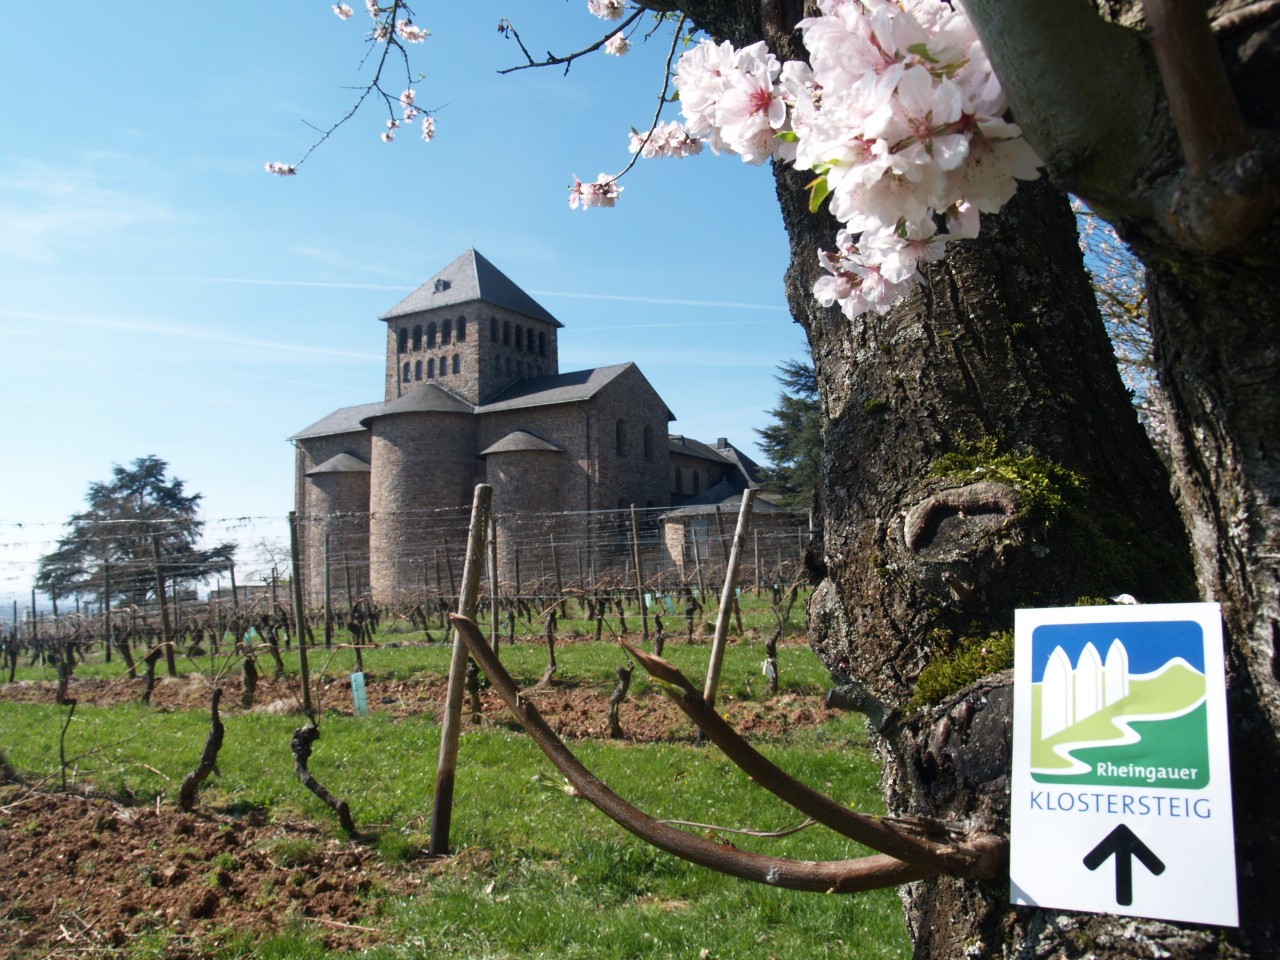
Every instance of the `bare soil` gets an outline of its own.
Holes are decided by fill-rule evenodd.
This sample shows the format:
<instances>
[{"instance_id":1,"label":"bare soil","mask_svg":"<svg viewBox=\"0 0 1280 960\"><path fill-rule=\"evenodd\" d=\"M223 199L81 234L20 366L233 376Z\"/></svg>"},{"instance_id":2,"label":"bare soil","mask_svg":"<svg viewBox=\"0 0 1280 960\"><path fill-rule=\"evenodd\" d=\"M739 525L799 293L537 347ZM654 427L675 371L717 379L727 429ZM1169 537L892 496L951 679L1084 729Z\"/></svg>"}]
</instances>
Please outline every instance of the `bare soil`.
<instances>
[{"instance_id":1,"label":"bare soil","mask_svg":"<svg viewBox=\"0 0 1280 960\"><path fill-rule=\"evenodd\" d=\"M422 865L390 867L372 847L331 839L332 826L318 827L304 823L268 824L258 812L239 817L204 813L182 814L169 807L126 807L106 799L42 792L12 785L0 789L0 877L0 958L105 956L153 931L164 933L165 957L181 960L206 956L209 947L235 933L274 929L293 919L312 926L332 950L353 950L376 941L382 933L366 919L380 898L408 892L421 883ZM432 870L469 870L475 867L475 853L430 864Z\"/></svg>"},{"instance_id":2,"label":"bare soil","mask_svg":"<svg viewBox=\"0 0 1280 960\"><path fill-rule=\"evenodd\" d=\"M109 799L54 793L13 785L0 787L0 958L109 956L153 932L164 934L164 957L182 960L206 956L211 947L236 933L269 931L292 919L312 927L333 951L356 951L383 938L376 916L378 900L415 890L427 872L484 870L490 855L473 849L453 858L393 867L369 845L332 839L333 824L270 823L256 810L241 816L203 812L182 815L170 806L126 807ZM566 739L606 738L609 689L554 683L524 691L551 725ZM789 694L762 701L723 700L720 708L739 730L756 738L823 722L829 715L819 697ZM689 739L693 727L665 697L652 689L624 702L619 716L628 741L651 742ZM444 678L382 679L369 677L368 698L372 713L437 716L446 695ZM210 686L201 675L158 679L150 703L155 710L208 710ZM107 706L139 700L144 681L73 680L68 693L81 704ZM300 712L298 680L259 680L254 711ZM350 714L352 700L348 679L321 679L313 693L321 710ZM0 699L54 703L53 682L0 683ZM482 725L513 723L493 690L482 691ZM225 716L238 712L243 681L237 676L223 680Z\"/></svg>"},{"instance_id":3,"label":"bare soil","mask_svg":"<svg viewBox=\"0 0 1280 960\"><path fill-rule=\"evenodd\" d=\"M565 739L608 739L608 702L612 686L592 687L553 680L549 685L525 687L521 695L534 702L548 723ZM782 694L767 700L740 700L724 696L716 703L721 713L744 735L765 738L822 722L830 716L818 695ZM446 679L437 675L392 680L366 675L369 711L400 717L414 715L438 718L445 699ZM663 695L651 687L641 694L628 696L620 710L620 722L628 742L669 742L687 740L695 733L685 716ZM208 710L211 686L204 674L157 678L149 704L157 710ZM67 693L82 705L110 706L140 701L145 681L123 678L113 680L73 679ZM276 713L301 713L300 681L293 675L276 681L264 675L258 681L252 711ZM313 700L320 711L351 715L353 707L349 678L313 678ZM23 681L0 685L0 700L55 703L56 684L50 681ZM512 724L497 693L481 690L482 724ZM222 711L226 716L240 711L243 679L236 674L222 679Z\"/></svg>"}]
</instances>

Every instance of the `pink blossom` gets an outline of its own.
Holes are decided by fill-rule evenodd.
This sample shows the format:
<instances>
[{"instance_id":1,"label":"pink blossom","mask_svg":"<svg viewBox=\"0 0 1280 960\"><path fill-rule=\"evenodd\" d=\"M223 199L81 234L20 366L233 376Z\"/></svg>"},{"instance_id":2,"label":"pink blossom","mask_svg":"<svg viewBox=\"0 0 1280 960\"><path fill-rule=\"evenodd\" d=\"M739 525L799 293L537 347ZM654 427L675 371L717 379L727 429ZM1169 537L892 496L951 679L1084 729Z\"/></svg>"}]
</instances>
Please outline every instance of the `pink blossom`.
<instances>
[{"instance_id":1,"label":"pink blossom","mask_svg":"<svg viewBox=\"0 0 1280 960\"><path fill-rule=\"evenodd\" d=\"M620 19L625 11L625 0L588 0L588 8L591 13L599 18L612 21Z\"/></svg>"},{"instance_id":2,"label":"pink blossom","mask_svg":"<svg viewBox=\"0 0 1280 960\"><path fill-rule=\"evenodd\" d=\"M584 183L574 175L574 182L570 188L569 206L573 209L580 208L584 211L594 206L605 207L613 207L623 188L617 185L616 180L605 173L600 173L595 183Z\"/></svg>"},{"instance_id":3,"label":"pink blossom","mask_svg":"<svg viewBox=\"0 0 1280 960\"><path fill-rule=\"evenodd\" d=\"M423 117L421 128L421 137L424 141L429 142L434 139L436 128L435 119L429 115Z\"/></svg>"},{"instance_id":4,"label":"pink blossom","mask_svg":"<svg viewBox=\"0 0 1280 960\"><path fill-rule=\"evenodd\" d=\"M273 161L264 163L266 172L279 176L291 176L296 175L297 171L293 165Z\"/></svg>"},{"instance_id":5,"label":"pink blossom","mask_svg":"<svg viewBox=\"0 0 1280 960\"><path fill-rule=\"evenodd\" d=\"M702 143L690 135L680 123L673 121L656 125L647 136L633 129L631 132L629 149L631 153L639 152L643 158L670 157L681 158L701 153Z\"/></svg>"},{"instance_id":6,"label":"pink blossom","mask_svg":"<svg viewBox=\"0 0 1280 960\"><path fill-rule=\"evenodd\" d=\"M624 56L630 49L631 43L623 33L619 31L608 38L603 48L604 53L615 56Z\"/></svg>"},{"instance_id":7,"label":"pink blossom","mask_svg":"<svg viewBox=\"0 0 1280 960\"><path fill-rule=\"evenodd\" d=\"M884 313L898 297L909 291L911 284L891 282L881 272L880 267L860 252L850 233L842 229L837 236L837 250L834 254L819 250L819 262L828 275L817 279L813 289L814 297L824 306L829 307L838 304L846 317L852 319L871 310Z\"/></svg>"},{"instance_id":8,"label":"pink blossom","mask_svg":"<svg viewBox=\"0 0 1280 960\"><path fill-rule=\"evenodd\" d=\"M332 8L335 15L344 20L352 18L354 12L352 7L345 3L336 3Z\"/></svg>"},{"instance_id":9,"label":"pink blossom","mask_svg":"<svg viewBox=\"0 0 1280 960\"><path fill-rule=\"evenodd\" d=\"M913 282L918 278L917 269L920 264L937 261L944 257L948 235L939 235L931 218L912 222L904 221L894 227L862 234L858 244L870 262L877 264L882 275L891 283Z\"/></svg>"},{"instance_id":10,"label":"pink blossom","mask_svg":"<svg viewBox=\"0 0 1280 960\"><path fill-rule=\"evenodd\" d=\"M422 43L430 34L429 30L417 26L406 20L401 20L396 22L396 32L402 40L411 43Z\"/></svg>"}]
</instances>

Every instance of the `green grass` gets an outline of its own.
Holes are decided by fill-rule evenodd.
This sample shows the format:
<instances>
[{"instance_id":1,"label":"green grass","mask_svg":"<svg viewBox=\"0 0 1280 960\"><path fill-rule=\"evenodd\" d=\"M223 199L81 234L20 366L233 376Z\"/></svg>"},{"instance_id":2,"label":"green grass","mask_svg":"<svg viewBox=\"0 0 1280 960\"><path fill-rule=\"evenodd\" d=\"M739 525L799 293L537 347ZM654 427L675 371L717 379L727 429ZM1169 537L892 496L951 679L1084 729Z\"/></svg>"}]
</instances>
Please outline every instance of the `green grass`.
<instances>
[{"instance_id":1,"label":"green grass","mask_svg":"<svg viewBox=\"0 0 1280 960\"><path fill-rule=\"evenodd\" d=\"M452 845L472 867L419 873L424 883L414 895L370 896L368 923L392 934L364 955L379 960L415 958L599 958L731 957L746 960L802 957L901 958L911 952L895 891L836 897L792 892L728 878L678 860L633 838L589 804L555 788L561 779L527 736L502 725L464 730L451 831ZM440 729L428 717L379 714L376 701L370 717L325 714L309 768L332 792L346 800L389 869L414 870L427 843ZM715 749L677 742L651 744L587 741L573 744L583 762L621 795L656 817L759 830L780 830L803 818L753 784ZM79 706L66 738L76 784L138 803L171 803L202 750L208 722L205 710L162 713L135 705L101 708ZM297 782L288 745L299 718L240 713L225 711L226 736L216 776L200 791L198 807L234 815L255 811L274 821L304 819L338 828L329 811ZM866 748L861 717L840 714L820 726L795 728L758 746L784 769L860 810L879 811L879 766ZM67 711L51 705L0 701L0 750L27 779L58 781L58 738ZM327 956L315 930L285 926L269 931L226 931L212 955L218 958L318 958ZM739 848L802 859L839 859L865 852L843 838L817 826L781 839L723 835ZM562 680L610 687L623 654L613 645L568 642L557 648ZM365 667L374 679L444 672L449 650L443 645L387 647L369 653ZM727 650L722 696L761 697L763 640L734 642ZM804 645L794 641L780 650L784 690L816 695L829 681ZM536 680L545 668L545 650L538 643L502 647L502 656L519 679ZM710 647L669 644L668 655L700 681ZM275 861L302 862L315 851L317 840L285 839L271 849ZM163 930L132 942L128 957L165 956ZM329 665L335 677L350 669L349 662Z\"/></svg>"},{"instance_id":2,"label":"green grass","mask_svg":"<svg viewBox=\"0 0 1280 960\"><path fill-rule=\"evenodd\" d=\"M428 635L411 629L407 620L384 621L375 640L381 647L363 652L366 673L403 678L422 672L446 673L451 639L434 618ZM581 644L573 641L595 640L595 620L580 619L576 602L566 604L571 615L557 623L557 658L564 664L567 652L578 648L597 651L582 659L588 674L566 678L584 681L590 676L612 684L617 661L593 663L592 657L605 657L613 645ZM527 678L540 679L546 664L542 620L517 621L516 644L508 644L504 616L499 649L512 652L513 664L529 663ZM729 649L746 647L760 651L776 625L767 591L759 598L744 590L739 600L744 631ZM312 673L344 674L354 669L354 653L349 649L325 649L322 643L309 649ZM74 674L76 679L111 679L125 675L125 667L116 651L108 664L99 645L85 662L77 663ZM224 655L187 657L180 641L175 657L179 674L239 670L239 662ZM685 646L685 621L679 600L674 598L677 615L664 614L667 648L672 655ZM719 597L703 597L705 607L696 622L700 631L690 648L708 650ZM792 606L783 642L804 650L804 593ZM29 657L23 654L14 679L57 681L54 667L38 662L28 666ZM803 665L812 684L826 684L826 673L813 657L806 654ZM637 605L628 605L626 621L629 632L638 635L642 625ZM601 639L612 640L620 630L616 612L610 611ZM288 672L297 673L298 649L281 650ZM274 666L264 644L259 651L259 671L269 675ZM488 609L482 606L478 621L485 635L489 637ZM335 645L350 643L345 630L335 630ZM163 658L157 666L157 678L167 675ZM730 638L738 637L736 620L730 619ZM134 650L140 675L143 651ZM652 613L648 621L651 635L654 628Z\"/></svg>"}]
</instances>

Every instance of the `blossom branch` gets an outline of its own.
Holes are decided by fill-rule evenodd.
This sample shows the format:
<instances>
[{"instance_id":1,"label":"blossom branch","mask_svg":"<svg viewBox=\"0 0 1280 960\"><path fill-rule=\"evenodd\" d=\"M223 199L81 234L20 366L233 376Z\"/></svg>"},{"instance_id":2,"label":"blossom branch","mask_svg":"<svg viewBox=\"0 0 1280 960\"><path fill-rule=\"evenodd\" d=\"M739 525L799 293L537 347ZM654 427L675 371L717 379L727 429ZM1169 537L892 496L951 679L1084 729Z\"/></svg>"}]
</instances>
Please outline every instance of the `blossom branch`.
<instances>
[{"instance_id":1,"label":"blossom branch","mask_svg":"<svg viewBox=\"0 0 1280 960\"><path fill-rule=\"evenodd\" d=\"M934 872L883 854L851 860L814 862L768 856L744 851L671 827L629 804L594 776L561 741L530 702L522 698L515 683L496 656L473 621L451 613L454 627L513 715L577 792L617 823L646 842L689 861L729 875L782 888L837 893L849 893L894 886L931 876Z\"/></svg>"},{"instance_id":2,"label":"blossom branch","mask_svg":"<svg viewBox=\"0 0 1280 960\"><path fill-rule=\"evenodd\" d=\"M632 169L642 154L644 147L649 144L659 123L663 110L669 101L668 94L670 89L673 64L686 18L682 15L678 21L664 65L664 79L657 106L648 131L635 148L631 159L627 164L610 182L616 181Z\"/></svg>"},{"instance_id":3,"label":"blossom branch","mask_svg":"<svg viewBox=\"0 0 1280 960\"><path fill-rule=\"evenodd\" d=\"M388 128L393 131L399 124L394 118L395 103L404 101L404 95L397 97L383 89L381 82L393 49L397 52L404 67L407 79L412 77L409 54L401 40L402 36L414 43L424 40L428 32L412 25L412 12L405 0L392 0L390 7L382 7L375 3L369 3L369 13L376 23L368 40L373 43L381 43L382 47L372 79L365 85L349 110L333 124L323 129L305 121L306 125L320 134L299 160L292 164L269 162L264 165L268 172L283 176L294 175L305 161L340 128L358 113L367 98L375 92L382 97L392 118L388 123ZM342 19L349 19L353 12L347 4L339 3L334 5L334 12ZM384 139L395 139L384 133ZM361 62L362 66L368 59L367 55ZM408 79L410 90L413 81Z\"/></svg>"},{"instance_id":4,"label":"blossom branch","mask_svg":"<svg viewBox=\"0 0 1280 960\"><path fill-rule=\"evenodd\" d=\"M644 15L645 9L636 9L617 27L612 29L598 41L583 49L563 56L556 55L548 51L545 60L535 60L528 50L515 27L504 17L499 24L499 32L515 40L526 59L526 63L502 69L497 72L503 75L527 69L564 65L566 76L573 62L603 48L613 36L624 31Z\"/></svg>"}]
</instances>

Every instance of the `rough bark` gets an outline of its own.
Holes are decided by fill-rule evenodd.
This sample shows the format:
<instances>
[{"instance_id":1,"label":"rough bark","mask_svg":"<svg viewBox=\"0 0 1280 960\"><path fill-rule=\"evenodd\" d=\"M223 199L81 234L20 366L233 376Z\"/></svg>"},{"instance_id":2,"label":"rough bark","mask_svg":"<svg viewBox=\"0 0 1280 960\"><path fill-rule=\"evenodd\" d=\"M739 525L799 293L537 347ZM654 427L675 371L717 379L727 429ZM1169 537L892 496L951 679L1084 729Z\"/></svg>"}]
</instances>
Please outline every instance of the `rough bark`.
<instances>
[{"instance_id":1,"label":"rough bark","mask_svg":"<svg viewBox=\"0 0 1280 960\"><path fill-rule=\"evenodd\" d=\"M1253 151L1205 182L1188 176L1165 104L1179 96L1128 97L1150 115L1127 117L1109 135L1086 122L1084 148L1044 149L1057 185L1103 187L1090 198L1149 265L1157 364L1175 412L1176 509L1120 385L1085 282L1070 215L1046 184L1027 186L1000 217L984 218L983 235L928 271L926 285L886 316L849 320L812 304L816 248L831 244L835 224L806 210L802 175L778 169L778 193L793 252L786 285L793 312L810 336L826 422L821 538L809 558L819 585L812 604L811 640L818 654L846 683L842 697L867 713L885 751L885 788L893 812L1008 825L1010 677L991 676L941 704L910 713L904 710L922 666L947 655L958 639L1011 628L1011 610L1127 591L1145 601L1194 599L1220 600L1226 628L1242 927L1235 931L1008 906L1007 884L945 879L911 883L902 894L918 957L1045 956L1274 956L1280 948L1275 927L1277 832L1268 818L1280 781L1276 728L1280 718L1280 516L1279 414L1280 224L1259 221L1240 191L1254 190L1259 209L1275 209L1280 31L1274 4L1244 2L1218 36ZM932 475L933 464L971 438L987 436L1088 478L1087 495L1067 522L1031 523L1017 491ZM678 7L717 38L743 44L766 38L781 59L799 55L789 27L803 5L785 0L687 0ZM1042 30L1012 55L1041 58L1034 71L1062 87L1067 104L1114 115L1119 98L1079 96L1070 78L1090 78L1088 59L1106 57L1096 44L1073 45L1059 32ZM1126 134L1136 141L1137 164L1099 174L1089 165ZM1129 0L1097 5L1126 26L1139 22ZM1212 191L1225 184L1226 213L1216 219ZM1144 43L1129 35L1126 56L1146 57ZM1065 57L1084 70L1045 72ZM1051 140L1063 126L1049 121L1040 133ZM1135 77L1156 76L1147 62L1135 65ZM1249 225L1249 236L1230 236L1234 223ZM1018 29L1016 14L995 29Z\"/></svg>"}]
</instances>

